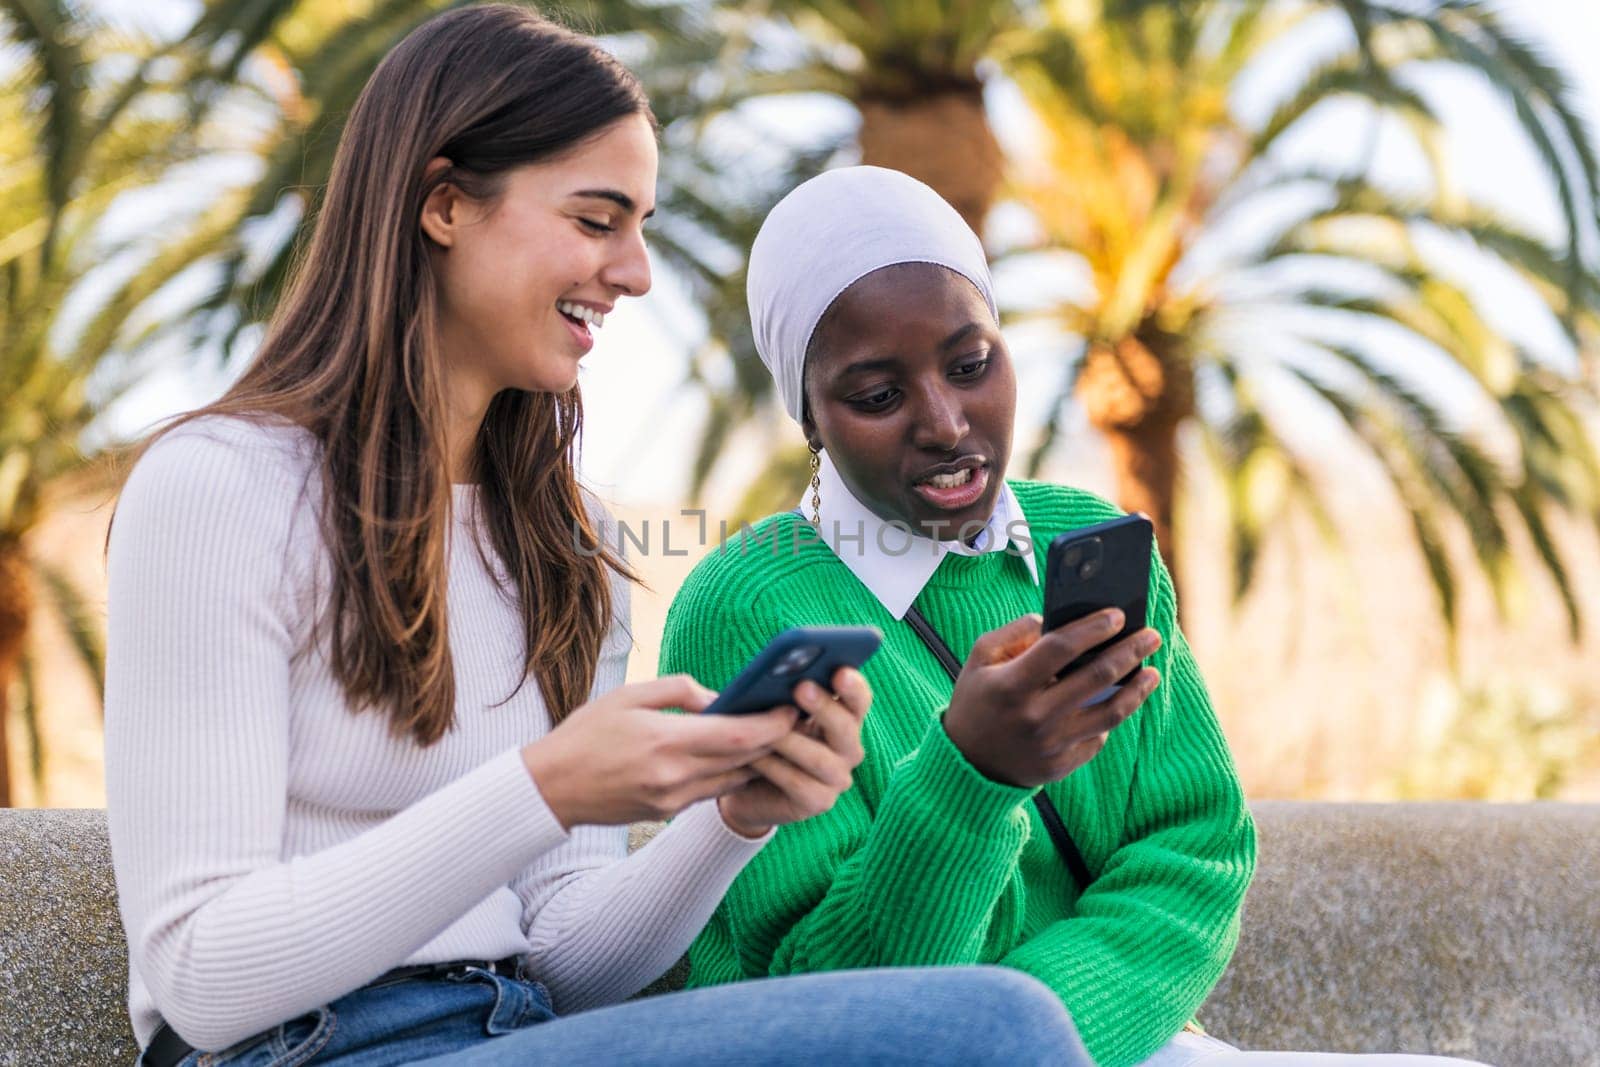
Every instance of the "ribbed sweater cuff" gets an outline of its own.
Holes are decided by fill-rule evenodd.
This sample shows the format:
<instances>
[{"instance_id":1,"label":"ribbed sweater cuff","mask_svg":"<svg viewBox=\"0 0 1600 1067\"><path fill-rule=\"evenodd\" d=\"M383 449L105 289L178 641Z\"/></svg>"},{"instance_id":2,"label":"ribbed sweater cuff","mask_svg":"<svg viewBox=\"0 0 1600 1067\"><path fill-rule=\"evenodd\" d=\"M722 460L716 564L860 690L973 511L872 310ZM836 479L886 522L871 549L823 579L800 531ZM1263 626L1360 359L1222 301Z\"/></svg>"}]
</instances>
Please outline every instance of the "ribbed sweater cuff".
<instances>
[{"instance_id":1,"label":"ribbed sweater cuff","mask_svg":"<svg viewBox=\"0 0 1600 1067\"><path fill-rule=\"evenodd\" d=\"M901 766L891 787L906 803L923 806L933 811L953 829L984 832L1009 819L1032 797L1036 790L993 781L974 768L945 732L941 718L931 723L916 754Z\"/></svg>"},{"instance_id":2,"label":"ribbed sweater cuff","mask_svg":"<svg viewBox=\"0 0 1600 1067\"><path fill-rule=\"evenodd\" d=\"M900 766L890 783L879 811L869 862L862 872L865 885L871 887L864 901L871 919L872 942L882 961L898 965L975 963L998 898L1014 875L1017 859L1029 836L1030 823L1021 808L1031 791L990 781L975 770L956 749L938 722L933 722L916 754Z\"/></svg>"},{"instance_id":3,"label":"ribbed sweater cuff","mask_svg":"<svg viewBox=\"0 0 1600 1067\"><path fill-rule=\"evenodd\" d=\"M914 843L913 848L932 859L936 852L940 864L953 861L987 867L997 862L1009 865L1029 837L1029 822L1021 810L1034 791L992 781L975 769L950 740L939 720L931 723L917 752L898 768L886 791L879 815L883 833L895 840Z\"/></svg>"},{"instance_id":4,"label":"ribbed sweater cuff","mask_svg":"<svg viewBox=\"0 0 1600 1067\"><path fill-rule=\"evenodd\" d=\"M711 798L696 803L683 810L669 823L673 833L687 835L688 839L696 842L695 848L705 862L717 862L725 858L741 867L763 847L777 833L775 827L759 838L748 838L730 828L723 819L716 798Z\"/></svg>"}]
</instances>

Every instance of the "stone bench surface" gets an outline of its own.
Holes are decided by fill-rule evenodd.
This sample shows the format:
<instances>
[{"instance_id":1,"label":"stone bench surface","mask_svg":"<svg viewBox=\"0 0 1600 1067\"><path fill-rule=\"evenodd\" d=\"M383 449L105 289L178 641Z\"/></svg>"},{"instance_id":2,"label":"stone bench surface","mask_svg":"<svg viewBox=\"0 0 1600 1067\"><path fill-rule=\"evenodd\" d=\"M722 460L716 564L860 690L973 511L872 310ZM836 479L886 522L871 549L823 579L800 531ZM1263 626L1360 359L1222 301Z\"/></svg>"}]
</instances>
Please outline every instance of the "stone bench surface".
<instances>
[{"instance_id":1,"label":"stone bench surface","mask_svg":"<svg viewBox=\"0 0 1600 1067\"><path fill-rule=\"evenodd\" d=\"M1200 1015L1210 1032L1245 1047L1442 1053L1471 1057L1499 1067L1600 1067L1600 805L1348 804L1261 802L1253 807L1260 831L1261 868L1247 897L1239 952ZM116 901L103 811L0 809L0 1067L82 1067L132 1063L137 1052L126 1018L126 951ZM682 981L681 967L654 989L671 988Z\"/></svg>"}]
</instances>

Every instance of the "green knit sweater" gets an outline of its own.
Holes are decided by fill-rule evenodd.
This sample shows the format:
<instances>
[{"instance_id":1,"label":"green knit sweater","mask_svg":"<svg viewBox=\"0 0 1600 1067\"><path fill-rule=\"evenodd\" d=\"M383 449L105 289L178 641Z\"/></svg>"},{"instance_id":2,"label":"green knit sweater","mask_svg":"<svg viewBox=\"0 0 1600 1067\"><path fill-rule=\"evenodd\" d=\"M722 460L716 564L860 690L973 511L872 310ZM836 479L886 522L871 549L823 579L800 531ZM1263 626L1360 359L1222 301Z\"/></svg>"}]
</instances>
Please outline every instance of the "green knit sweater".
<instances>
[{"instance_id":1,"label":"green knit sweater","mask_svg":"<svg viewBox=\"0 0 1600 1067\"><path fill-rule=\"evenodd\" d=\"M1239 908L1255 863L1255 836L1230 755L1189 649L1176 624L1173 585L1157 559L1152 580L1150 622L1165 640L1152 662L1163 678L1156 691L1091 762L1047 789L1096 878L1081 898L1024 789L990 781L968 764L939 724L953 684L907 623L895 620L798 515L782 514L761 521L752 537L731 540L699 563L671 605L663 641L660 670L690 673L712 688L725 685L770 638L790 626L872 624L884 631L884 645L864 669L876 696L862 732L867 757L832 811L782 829L744 870L691 950L691 985L707 985L761 976L876 966L999 963L1036 975L1060 995L1100 1067L1125 1067L1147 1058L1189 1021L1223 971L1236 944ZM915 603L963 660L980 634L1041 608L1041 596L1022 558L995 551L979 556L947 555ZM1046 484L1013 482L1040 561L1055 534L1120 515L1112 505L1086 492Z\"/></svg>"}]
</instances>

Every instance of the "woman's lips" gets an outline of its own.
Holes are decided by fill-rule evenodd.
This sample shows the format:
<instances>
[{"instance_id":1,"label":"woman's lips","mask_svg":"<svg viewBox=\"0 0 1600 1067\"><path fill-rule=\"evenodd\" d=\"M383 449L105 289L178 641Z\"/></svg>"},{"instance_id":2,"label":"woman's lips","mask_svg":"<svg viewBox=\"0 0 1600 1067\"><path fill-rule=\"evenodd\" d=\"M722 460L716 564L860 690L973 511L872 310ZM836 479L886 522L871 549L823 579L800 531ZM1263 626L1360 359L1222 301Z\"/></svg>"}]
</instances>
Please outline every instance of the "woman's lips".
<instances>
[{"instance_id":1,"label":"woman's lips","mask_svg":"<svg viewBox=\"0 0 1600 1067\"><path fill-rule=\"evenodd\" d=\"M913 489L926 501L940 510L955 511L963 510L975 504L986 491L988 479L988 468L984 466L973 469L967 483L947 488L936 487L927 481L915 483Z\"/></svg>"},{"instance_id":2,"label":"woman's lips","mask_svg":"<svg viewBox=\"0 0 1600 1067\"><path fill-rule=\"evenodd\" d=\"M559 316L579 347L581 352L585 354L591 350L594 344L594 338L587 324L578 321L558 311Z\"/></svg>"}]
</instances>

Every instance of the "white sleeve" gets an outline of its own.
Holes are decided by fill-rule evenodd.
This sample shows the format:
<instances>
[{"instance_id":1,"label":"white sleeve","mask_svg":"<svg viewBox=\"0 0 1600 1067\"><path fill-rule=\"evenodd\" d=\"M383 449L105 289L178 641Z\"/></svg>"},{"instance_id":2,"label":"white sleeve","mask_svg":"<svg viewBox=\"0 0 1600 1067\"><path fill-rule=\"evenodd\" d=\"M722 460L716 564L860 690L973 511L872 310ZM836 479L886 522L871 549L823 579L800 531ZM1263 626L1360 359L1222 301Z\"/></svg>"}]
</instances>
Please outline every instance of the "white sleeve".
<instances>
[{"instance_id":1,"label":"white sleeve","mask_svg":"<svg viewBox=\"0 0 1600 1067\"><path fill-rule=\"evenodd\" d=\"M772 835L751 841L725 827L714 801L704 801L685 810L640 851L627 855L628 827L575 826L567 842L539 858L513 885L524 906L524 925L530 944L528 963L531 974L548 987L558 1010L566 1013L618 1002L641 990L679 959L707 922L732 880ZM599 661L591 699L623 684L631 645L629 584L613 575L614 618ZM611 545L617 544L608 515L601 519Z\"/></svg>"},{"instance_id":2,"label":"white sleeve","mask_svg":"<svg viewBox=\"0 0 1600 1067\"><path fill-rule=\"evenodd\" d=\"M512 749L353 839L310 856L280 860L288 780L289 672L295 627L286 578L294 523L305 520L304 475L270 449L181 431L155 445L137 465L119 501L109 547L109 614L106 695L106 769L109 821L120 903L131 959L163 1017L185 1040L203 1049L221 1048L344 994L398 963L538 857L567 839Z\"/></svg>"}]
</instances>

